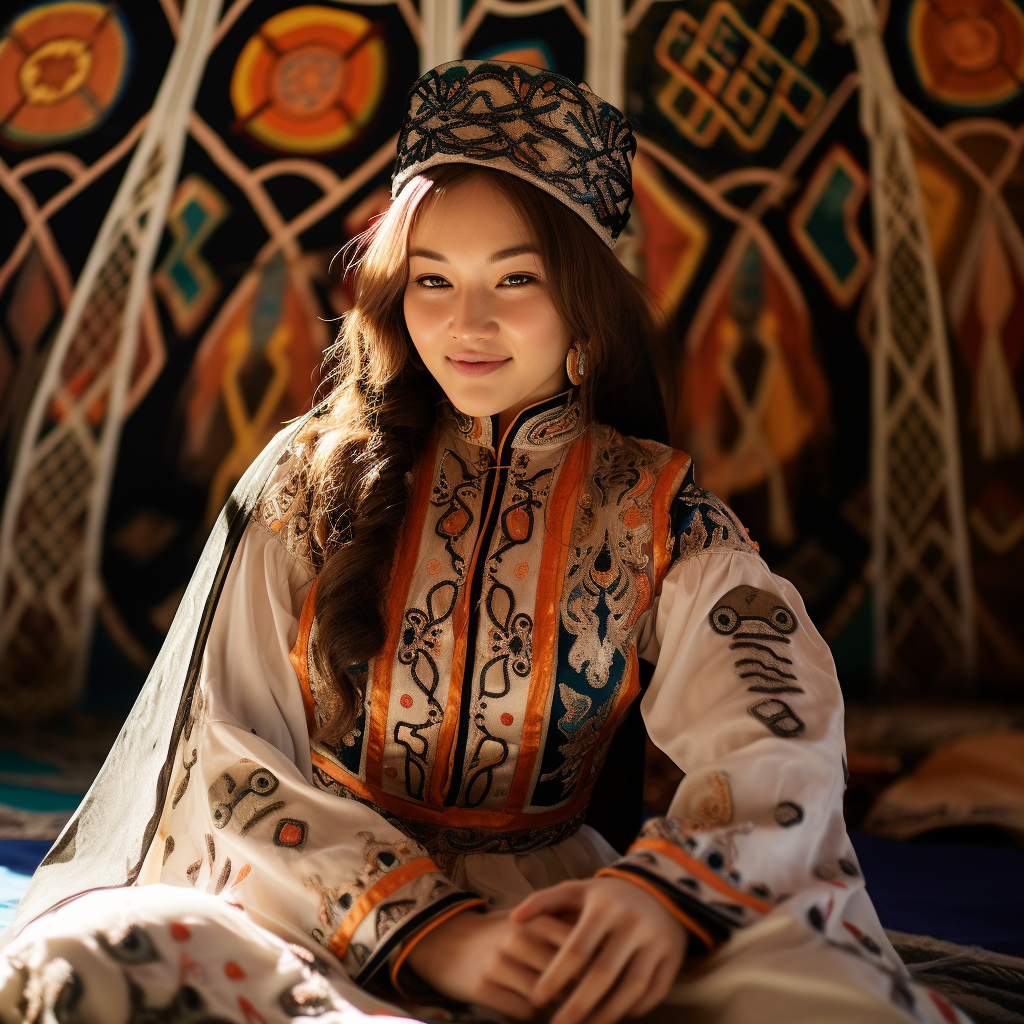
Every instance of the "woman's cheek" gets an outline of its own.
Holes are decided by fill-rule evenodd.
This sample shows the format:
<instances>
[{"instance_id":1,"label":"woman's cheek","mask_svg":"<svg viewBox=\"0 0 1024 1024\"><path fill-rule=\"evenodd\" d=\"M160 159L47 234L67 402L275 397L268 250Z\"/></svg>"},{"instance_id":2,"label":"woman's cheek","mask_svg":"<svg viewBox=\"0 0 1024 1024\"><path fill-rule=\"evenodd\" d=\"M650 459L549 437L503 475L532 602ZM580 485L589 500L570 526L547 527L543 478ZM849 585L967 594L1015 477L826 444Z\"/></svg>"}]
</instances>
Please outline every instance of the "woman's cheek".
<instances>
[{"instance_id":1,"label":"woman's cheek","mask_svg":"<svg viewBox=\"0 0 1024 1024\"><path fill-rule=\"evenodd\" d=\"M432 304L425 302L415 294L411 295L407 293L404 304L404 309L406 325L411 337L417 345L429 343L436 332L438 322L442 319L438 310L430 308Z\"/></svg>"}]
</instances>

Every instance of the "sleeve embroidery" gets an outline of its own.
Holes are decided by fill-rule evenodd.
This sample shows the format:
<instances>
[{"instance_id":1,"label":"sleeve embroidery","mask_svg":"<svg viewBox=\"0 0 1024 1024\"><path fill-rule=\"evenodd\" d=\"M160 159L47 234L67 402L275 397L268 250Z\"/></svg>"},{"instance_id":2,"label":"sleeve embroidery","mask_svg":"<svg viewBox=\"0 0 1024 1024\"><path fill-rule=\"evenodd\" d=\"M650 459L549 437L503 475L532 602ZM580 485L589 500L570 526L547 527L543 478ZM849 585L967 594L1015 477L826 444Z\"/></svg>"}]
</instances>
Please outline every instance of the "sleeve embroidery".
<instances>
[{"instance_id":1,"label":"sleeve embroidery","mask_svg":"<svg viewBox=\"0 0 1024 1024\"><path fill-rule=\"evenodd\" d=\"M707 949L712 950L728 938L735 929L746 926L772 909L771 895L765 887L756 884L744 889L741 877L723 850L722 837L710 835L684 837L673 819L655 818L646 822L640 836L621 859L598 874L611 874L634 882L660 898Z\"/></svg>"}]
</instances>

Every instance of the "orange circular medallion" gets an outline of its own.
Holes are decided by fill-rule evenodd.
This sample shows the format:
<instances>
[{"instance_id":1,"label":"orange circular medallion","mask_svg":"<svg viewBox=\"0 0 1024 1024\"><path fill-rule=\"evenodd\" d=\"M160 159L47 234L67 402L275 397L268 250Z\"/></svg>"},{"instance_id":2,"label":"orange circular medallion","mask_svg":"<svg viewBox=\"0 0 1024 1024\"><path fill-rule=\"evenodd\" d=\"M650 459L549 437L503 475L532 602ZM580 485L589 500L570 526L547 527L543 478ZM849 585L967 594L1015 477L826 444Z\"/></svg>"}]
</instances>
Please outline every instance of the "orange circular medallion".
<instances>
[{"instance_id":1,"label":"orange circular medallion","mask_svg":"<svg viewBox=\"0 0 1024 1024\"><path fill-rule=\"evenodd\" d=\"M317 5L300 5L268 19L245 44L232 72L229 95L238 121L251 136L268 147L286 152L316 154L339 149L355 140L372 119L381 102L387 78L387 51L375 25L362 15L350 11Z\"/></svg>"},{"instance_id":2,"label":"orange circular medallion","mask_svg":"<svg viewBox=\"0 0 1024 1024\"><path fill-rule=\"evenodd\" d=\"M1019 97L1024 87L1024 13L1013 0L988 0L984 5L972 0L913 0L908 13L907 40L916 74L924 90L934 98L951 106L976 108L998 105Z\"/></svg>"}]
</instances>

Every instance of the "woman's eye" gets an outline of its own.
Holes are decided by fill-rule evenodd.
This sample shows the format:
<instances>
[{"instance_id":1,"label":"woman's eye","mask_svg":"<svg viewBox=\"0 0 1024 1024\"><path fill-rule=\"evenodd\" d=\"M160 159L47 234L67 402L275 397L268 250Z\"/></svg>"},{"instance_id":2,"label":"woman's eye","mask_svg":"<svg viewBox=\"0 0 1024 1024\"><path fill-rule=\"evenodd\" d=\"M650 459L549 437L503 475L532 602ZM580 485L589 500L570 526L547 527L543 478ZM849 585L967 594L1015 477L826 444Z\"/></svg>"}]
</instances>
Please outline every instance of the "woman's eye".
<instances>
[{"instance_id":1,"label":"woman's eye","mask_svg":"<svg viewBox=\"0 0 1024 1024\"><path fill-rule=\"evenodd\" d=\"M417 283L426 288L439 288L448 286L448 282L443 277L436 275L425 275L417 279Z\"/></svg>"},{"instance_id":2,"label":"woman's eye","mask_svg":"<svg viewBox=\"0 0 1024 1024\"><path fill-rule=\"evenodd\" d=\"M520 287L531 282L534 278L528 274L509 274L504 280L506 284L511 287Z\"/></svg>"}]
</instances>

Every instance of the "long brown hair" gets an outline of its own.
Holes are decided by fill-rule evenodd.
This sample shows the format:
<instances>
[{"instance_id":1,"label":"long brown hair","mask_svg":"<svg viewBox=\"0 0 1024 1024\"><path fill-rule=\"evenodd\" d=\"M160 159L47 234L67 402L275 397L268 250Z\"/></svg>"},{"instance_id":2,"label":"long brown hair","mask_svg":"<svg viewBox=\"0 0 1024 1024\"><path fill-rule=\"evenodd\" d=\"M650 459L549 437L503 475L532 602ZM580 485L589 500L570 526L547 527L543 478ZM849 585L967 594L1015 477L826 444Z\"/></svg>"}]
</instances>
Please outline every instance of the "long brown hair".
<instances>
[{"instance_id":1,"label":"long brown hair","mask_svg":"<svg viewBox=\"0 0 1024 1024\"><path fill-rule=\"evenodd\" d=\"M647 358L660 368L665 360L663 319L645 287L625 269L585 221L547 193L513 175L467 164L450 164L410 180L383 216L344 250L345 272L353 277L355 300L328 355L330 389L326 414L311 421L309 474L311 535L319 570L315 606L318 628L314 649L315 668L337 690L330 717L317 737L332 741L354 725L363 700L359 666L378 654L386 639L385 605L391 569L406 510L409 477L436 419L441 390L417 361L404 318L408 241L418 212L472 177L483 176L503 195L534 236L547 277L548 292L573 341L585 350L588 365L580 395L587 412L630 379L637 363Z\"/></svg>"}]
</instances>

